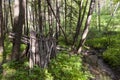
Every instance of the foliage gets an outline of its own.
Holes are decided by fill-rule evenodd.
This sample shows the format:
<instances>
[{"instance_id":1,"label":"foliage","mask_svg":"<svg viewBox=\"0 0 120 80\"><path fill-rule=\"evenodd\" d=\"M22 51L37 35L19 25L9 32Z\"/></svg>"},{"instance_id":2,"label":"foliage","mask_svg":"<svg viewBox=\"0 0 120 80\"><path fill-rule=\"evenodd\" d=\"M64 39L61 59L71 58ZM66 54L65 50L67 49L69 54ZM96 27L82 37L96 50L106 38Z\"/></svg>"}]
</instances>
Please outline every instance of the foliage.
<instances>
[{"instance_id":1,"label":"foliage","mask_svg":"<svg viewBox=\"0 0 120 80\"><path fill-rule=\"evenodd\" d=\"M7 37L4 41L5 52L6 54L10 54L12 49L12 44Z\"/></svg>"},{"instance_id":2,"label":"foliage","mask_svg":"<svg viewBox=\"0 0 120 80\"><path fill-rule=\"evenodd\" d=\"M2 80L24 80L22 79L27 80L52 80L52 77L50 73L49 74L47 69L42 69L37 66L36 65L33 69L29 69L28 64L28 62L23 62L25 63L21 62L11 61L12 62L8 62L4 64L3 65L3 73L0 74L1 77L0 78Z\"/></svg>"},{"instance_id":3,"label":"foliage","mask_svg":"<svg viewBox=\"0 0 120 80\"><path fill-rule=\"evenodd\" d=\"M85 70L84 69L82 65L82 61L80 56L76 55L73 55L71 56L67 54L61 54L63 53L57 55L59 56L57 58L52 60L49 66L51 66L49 68L49 72L51 72L53 77L54 77L54 80L89 80L87 79L91 76L89 72Z\"/></svg>"},{"instance_id":4,"label":"foliage","mask_svg":"<svg viewBox=\"0 0 120 80\"><path fill-rule=\"evenodd\" d=\"M29 74L30 78L30 79L35 80L53 80L53 78L51 74L51 73L48 72L48 69L39 69L41 68L37 66L35 67L31 70L30 76Z\"/></svg>"},{"instance_id":5,"label":"foliage","mask_svg":"<svg viewBox=\"0 0 120 80\"><path fill-rule=\"evenodd\" d=\"M11 61L3 64L2 67L4 68L0 69L0 80L88 80L91 76L89 72L84 68L83 67L81 57L80 55L71 55L71 56L65 53L59 53L55 59L51 60L51 62L47 69L42 69L37 66L36 65L33 69L29 69L28 63L27 61L23 62L21 62ZM118 28L120 24L119 22L120 16L120 7L113 17L111 15L114 11L114 7L112 7L108 5L106 5L106 7L101 8L100 15L100 29L99 31L98 24L98 13L93 13L92 23L91 26L90 31L88 35L88 39L86 41L85 45L89 46L96 49L101 49L99 48L106 49L106 50L103 54L103 56L104 60L114 67L119 67L120 65L120 51L119 46L120 48L120 43L119 38L120 40L120 35L115 35L120 33L111 34L114 33L110 31L120 31ZM69 40L67 46L63 37L61 36L59 37L58 44L68 49L69 45L71 45L73 41L72 41L75 31L78 18L79 4L78 4L79 2L72 1L68 1L67 4L66 20L66 24L64 24L64 18L61 18L61 25L66 28L66 35ZM5 44L5 51L4 56L6 56L6 57L10 55L12 50L12 44L7 38L5 41L4 46ZM25 48L26 47L23 43L21 46L21 53ZM46 24L46 32L49 31L49 26L50 25ZM120 0L113 0L115 4ZM85 0L83 4L83 9L85 5L85 4ZM110 23L109 22L110 18L112 18L111 22ZM33 3L32 7L35 8L34 4ZM2 59L0 55L0 57L0 62ZM85 15L85 19L86 17L88 15ZM82 22L85 23L85 20ZM106 25L109 23L109 25L109 26ZM83 10L82 8L82 12L83 14ZM84 24L83 25L82 27L83 29ZM55 23L54 26L56 26ZM81 30L82 33L82 29L81 28ZM62 14L61 17L63 14L62 12Z\"/></svg>"},{"instance_id":6,"label":"foliage","mask_svg":"<svg viewBox=\"0 0 120 80\"><path fill-rule=\"evenodd\" d=\"M86 45L93 48L98 49L103 48L101 49L105 49L108 45L107 38L103 37L99 38L97 38L89 39L87 40L85 45Z\"/></svg>"},{"instance_id":7,"label":"foliage","mask_svg":"<svg viewBox=\"0 0 120 80\"><path fill-rule=\"evenodd\" d=\"M24 51L27 46L25 44L21 44L20 49L21 52Z\"/></svg>"},{"instance_id":8,"label":"foliage","mask_svg":"<svg viewBox=\"0 0 120 80\"><path fill-rule=\"evenodd\" d=\"M117 3L120 2L119 0L113 0L115 2L113 3Z\"/></svg>"},{"instance_id":9,"label":"foliage","mask_svg":"<svg viewBox=\"0 0 120 80\"><path fill-rule=\"evenodd\" d=\"M5 47L3 55L4 56L0 55L0 61L4 60L5 59L9 59L10 55L11 55L12 47L13 46L11 41L10 43L10 40L8 38L7 36L6 39L4 41L4 49ZM20 49L20 53L22 53L22 50L23 52L26 47L26 45L22 44L21 44ZM3 58L3 59L2 60L2 58Z\"/></svg>"},{"instance_id":10,"label":"foliage","mask_svg":"<svg viewBox=\"0 0 120 80\"><path fill-rule=\"evenodd\" d=\"M106 50L103 54L103 57L105 61L109 63L112 67L119 67L120 65L120 52L119 54L120 50L118 47L113 47L115 48L110 48Z\"/></svg>"},{"instance_id":11,"label":"foliage","mask_svg":"<svg viewBox=\"0 0 120 80\"><path fill-rule=\"evenodd\" d=\"M14 61L10 61L10 62L5 63L2 65L3 69L3 73L1 73L2 78L0 79L3 80L20 80L21 77L21 79L25 79L28 80L24 77L27 75L27 70L25 70L22 64L23 63L19 63ZM25 71L26 71L26 72L25 73ZM20 74L22 75L19 75ZM18 76L19 76L19 77L18 78Z\"/></svg>"},{"instance_id":12,"label":"foliage","mask_svg":"<svg viewBox=\"0 0 120 80\"><path fill-rule=\"evenodd\" d=\"M104 37L99 36L99 37L91 39L89 39L86 41L86 45L96 49L101 49L99 48L106 49L103 53L103 57L106 62L109 62L107 63L114 67L119 67L120 65L120 55L119 50L120 52L119 46L120 48L120 43L119 38L120 40L120 34L119 36L120 32L116 31L111 31L103 34Z\"/></svg>"},{"instance_id":13,"label":"foliage","mask_svg":"<svg viewBox=\"0 0 120 80\"><path fill-rule=\"evenodd\" d=\"M100 49L100 48L104 49L103 48L107 49L103 52L103 57L106 62L109 62L107 63L111 65L109 66L115 67L115 68L120 66L120 52L119 54L120 48L119 50L120 44L120 40L119 42L120 36L120 30L119 25L120 25L119 21L120 13L119 15L120 9L120 8L118 8L115 14L113 15L115 16L110 15L113 14L115 6L115 5L114 3L112 7L108 5L105 5L105 8L101 8L100 17L100 31L99 29L99 25L95 23L99 23L97 22L98 18L95 17L98 17L98 14L94 13L93 16L92 22L89 34L88 33L88 38L85 45L89 46L96 49L96 48ZM114 0L116 4L119 0ZM106 25L109 24L108 26ZM111 18L111 22L110 20Z\"/></svg>"},{"instance_id":14,"label":"foliage","mask_svg":"<svg viewBox=\"0 0 120 80\"><path fill-rule=\"evenodd\" d=\"M116 35L110 36L109 43L110 43L107 49L103 54L103 56L104 60L110 64L111 66L115 67L119 67L120 65L120 52L119 54L120 50L119 48L120 46L120 41L119 40L120 36L118 32ZM118 35L117 36L117 34L118 34Z\"/></svg>"},{"instance_id":15,"label":"foliage","mask_svg":"<svg viewBox=\"0 0 120 80\"><path fill-rule=\"evenodd\" d=\"M82 63L81 56L74 55L70 56L69 55L64 53L61 53L57 55L57 58L52 60L48 68L49 69L41 69L40 67L36 66L35 65L33 69L29 69L29 63L27 61L23 62L12 61L5 63L1 66L4 68L1 70L3 70L0 75L0 80L24 80L22 79L27 80L89 80L87 79L91 77L91 76L89 72L84 68L83 69Z\"/></svg>"}]
</instances>

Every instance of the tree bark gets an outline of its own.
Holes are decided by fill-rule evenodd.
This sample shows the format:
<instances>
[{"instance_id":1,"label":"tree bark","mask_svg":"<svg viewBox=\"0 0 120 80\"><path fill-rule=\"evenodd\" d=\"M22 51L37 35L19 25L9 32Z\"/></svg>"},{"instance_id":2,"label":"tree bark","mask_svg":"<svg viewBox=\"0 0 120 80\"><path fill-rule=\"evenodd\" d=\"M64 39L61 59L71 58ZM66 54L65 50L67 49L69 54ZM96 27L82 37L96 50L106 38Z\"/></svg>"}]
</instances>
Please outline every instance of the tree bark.
<instances>
[{"instance_id":1,"label":"tree bark","mask_svg":"<svg viewBox=\"0 0 120 80\"><path fill-rule=\"evenodd\" d=\"M9 9L11 21L12 28L14 26L12 13L11 2L11 0L9 0Z\"/></svg>"},{"instance_id":2,"label":"tree bark","mask_svg":"<svg viewBox=\"0 0 120 80\"><path fill-rule=\"evenodd\" d=\"M36 35L35 31L31 31L30 34L30 52L29 63L29 67L32 68L33 68L33 67L35 64L35 57L36 49L35 51L36 47Z\"/></svg>"},{"instance_id":3,"label":"tree bark","mask_svg":"<svg viewBox=\"0 0 120 80\"><path fill-rule=\"evenodd\" d=\"M43 34L43 30L42 21L42 12L41 7L42 1L40 0L38 0L38 8L39 16L39 20L38 25L39 23L39 28L40 34Z\"/></svg>"},{"instance_id":4,"label":"tree bark","mask_svg":"<svg viewBox=\"0 0 120 80\"><path fill-rule=\"evenodd\" d=\"M14 20L13 33L15 33L15 37L13 41L12 54L11 58L13 59L11 60L19 60L20 54L20 48L21 40L20 42L22 34L22 30L25 19L25 8L24 3L25 5L24 0L15 0L14 9Z\"/></svg>"},{"instance_id":5,"label":"tree bark","mask_svg":"<svg viewBox=\"0 0 120 80\"><path fill-rule=\"evenodd\" d=\"M101 24L100 17L100 0L98 0L98 22L99 32L101 29L101 25L100 22Z\"/></svg>"},{"instance_id":6,"label":"tree bark","mask_svg":"<svg viewBox=\"0 0 120 80\"><path fill-rule=\"evenodd\" d=\"M56 0L56 15L58 19L59 23L60 23L60 15L59 6L59 2L60 1ZM56 39L57 41L60 34L60 31L59 24L57 23L56 24ZM57 20L55 21L57 22Z\"/></svg>"},{"instance_id":7,"label":"tree bark","mask_svg":"<svg viewBox=\"0 0 120 80\"><path fill-rule=\"evenodd\" d=\"M67 23L67 2L68 1L64 0L65 1L64 5L65 3L65 15L64 13L65 17L65 33L67 30L67 25L66 27Z\"/></svg>"},{"instance_id":8,"label":"tree bark","mask_svg":"<svg viewBox=\"0 0 120 80\"><path fill-rule=\"evenodd\" d=\"M57 22L59 26L59 28L63 34L66 41L67 44L68 42L68 40L66 34L63 29L57 16L56 16L54 11L51 5L49 0L47 0L47 3L51 10L56 20L56 24Z\"/></svg>"},{"instance_id":9,"label":"tree bark","mask_svg":"<svg viewBox=\"0 0 120 80\"><path fill-rule=\"evenodd\" d=\"M81 52L82 48L82 47L84 44L88 33L91 19L93 11L94 10L95 0L91 0L89 10L86 21L83 33L82 32L82 36L79 44L77 48L79 54Z\"/></svg>"},{"instance_id":10,"label":"tree bark","mask_svg":"<svg viewBox=\"0 0 120 80\"><path fill-rule=\"evenodd\" d=\"M3 26L2 22L3 24L3 20L2 7L2 0L0 0L0 56L3 52L4 47L4 43L3 39L4 41L3 37L4 39L3 34Z\"/></svg>"},{"instance_id":11,"label":"tree bark","mask_svg":"<svg viewBox=\"0 0 120 80\"><path fill-rule=\"evenodd\" d=\"M80 32L82 25L85 16L86 10L88 4L88 0L87 0L84 8L83 14L81 14L82 11L81 10L83 5L82 5L82 0L80 6L79 6L79 18L78 18L77 27L76 27L76 32L73 38L73 48L75 46L75 42L77 42L78 37L80 33ZM81 15L80 14L81 14ZM81 17L80 17L81 16Z\"/></svg>"}]
</instances>

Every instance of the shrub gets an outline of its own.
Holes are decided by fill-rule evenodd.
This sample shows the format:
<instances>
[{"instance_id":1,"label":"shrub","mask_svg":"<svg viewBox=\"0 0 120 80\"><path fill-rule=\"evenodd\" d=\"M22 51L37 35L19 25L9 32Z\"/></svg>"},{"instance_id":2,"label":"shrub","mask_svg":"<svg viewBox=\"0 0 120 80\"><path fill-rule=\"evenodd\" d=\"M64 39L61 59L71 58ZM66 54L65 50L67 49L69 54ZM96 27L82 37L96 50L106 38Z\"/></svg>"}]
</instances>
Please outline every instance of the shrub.
<instances>
[{"instance_id":1,"label":"shrub","mask_svg":"<svg viewBox=\"0 0 120 80\"><path fill-rule=\"evenodd\" d=\"M89 46L93 48L99 49L102 48L106 48L108 45L107 38L103 37L101 38L88 39L85 44L85 45Z\"/></svg>"},{"instance_id":2,"label":"shrub","mask_svg":"<svg viewBox=\"0 0 120 80\"><path fill-rule=\"evenodd\" d=\"M0 74L0 80L88 80L91 76L89 72L90 71L87 71L84 67L83 69L82 63L81 56L76 55L68 56L70 55L63 53L64 54L60 53L61 54L58 54L56 58L52 60L47 69L41 69L40 67L36 66L33 67L35 68L29 69L28 61L27 63L27 61L23 62L12 61L5 63L2 65L3 69L2 68L3 72L3 73Z\"/></svg>"},{"instance_id":3,"label":"shrub","mask_svg":"<svg viewBox=\"0 0 120 80\"><path fill-rule=\"evenodd\" d=\"M119 67L120 65L120 52L119 54L120 50L119 47L113 47L115 48L110 48L106 50L103 54L103 57L106 62L108 62L108 64L109 64L113 67Z\"/></svg>"},{"instance_id":4,"label":"shrub","mask_svg":"<svg viewBox=\"0 0 120 80\"><path fill-rule=\"evenodd\" d=\"M49 74L47 69L41 69L40 67L36 66L32 69L29 69L28 66L28 62L21 63L23 62L10 61L12 62L8 62L4 64L3 65L3 73L0 74L0 80L53 80L53 78L50 73Z\"/></svg>"},{"instance_id":5,"label":"shrub","mask_svg":"<svg viewBox=\"0 0 120 80\"><path fill-rule=\"evenodd\" d=\"M52 75L54 78L54 80L88 80L88 79L91 75L90 76L89 72L84 70L82 65L82 61L80 57L81 56L75 55L69 56L68 54L64 54L60 53L62 54L58 54L57 58L52 60L49 66L49 71Z\"/></svg>"}]
</instances>

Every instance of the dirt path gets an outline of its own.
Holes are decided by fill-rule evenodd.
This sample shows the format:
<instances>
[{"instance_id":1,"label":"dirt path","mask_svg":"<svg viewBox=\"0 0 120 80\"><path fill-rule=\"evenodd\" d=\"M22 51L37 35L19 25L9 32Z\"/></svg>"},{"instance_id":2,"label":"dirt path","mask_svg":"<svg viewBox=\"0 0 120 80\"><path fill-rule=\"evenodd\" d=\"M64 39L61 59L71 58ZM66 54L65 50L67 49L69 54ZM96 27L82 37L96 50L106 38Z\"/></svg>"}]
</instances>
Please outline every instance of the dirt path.
<instances>
[{"instance_id":1,"label":"dirt path","mask_svg":"<svg viewBox=\"0 0 120 80\"><path fill-rule=\"evenodd\" d=\"M100 53L99 53L95 51L87 51L83 52L84 57L83 55L84 66L88 67L89 71L90 69L91 74L95 75L93 76L95 77L90 80L120 80L120 74L119 76L120 73L115 74L117 73L114 71L112 70L114 69L109 68L111 67L107 65L102 58L101 56L100 58Z\"/></svg>"}]
</instances>

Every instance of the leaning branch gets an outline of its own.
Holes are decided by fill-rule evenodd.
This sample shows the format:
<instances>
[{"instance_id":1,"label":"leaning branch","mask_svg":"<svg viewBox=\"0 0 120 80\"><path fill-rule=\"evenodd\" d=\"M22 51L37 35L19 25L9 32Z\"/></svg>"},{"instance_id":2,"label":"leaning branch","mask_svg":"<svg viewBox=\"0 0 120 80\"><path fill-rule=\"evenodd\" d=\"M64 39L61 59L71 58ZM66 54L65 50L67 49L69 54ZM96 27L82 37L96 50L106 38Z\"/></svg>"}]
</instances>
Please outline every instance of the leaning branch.
<instances>
[{"instance_id":1,"label":"leaning branch","mask_svg":"<svg viewBox=\"0 0 120 80\"><path fill-rule=\"evenodd\" d=\"M59 27L63 34L67 43L68 40L64 31L61 25L60 26L60 22L57 16L56 16L54 11L49 1L50 0L47 0L47 3L51 10L59 26Z\"/></svg>"}]
</instances>

